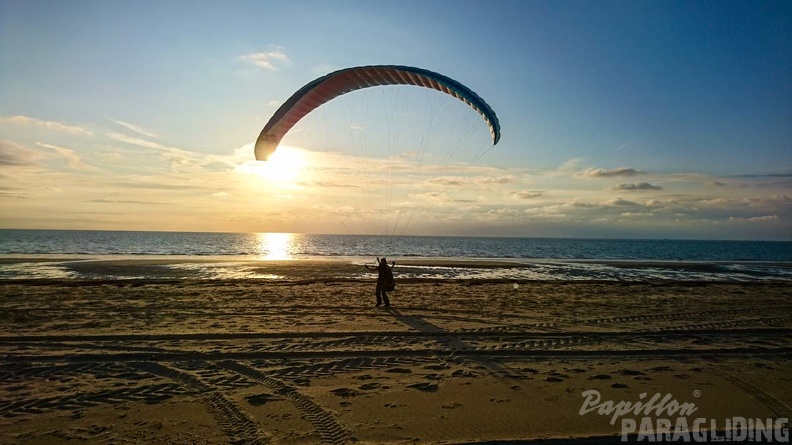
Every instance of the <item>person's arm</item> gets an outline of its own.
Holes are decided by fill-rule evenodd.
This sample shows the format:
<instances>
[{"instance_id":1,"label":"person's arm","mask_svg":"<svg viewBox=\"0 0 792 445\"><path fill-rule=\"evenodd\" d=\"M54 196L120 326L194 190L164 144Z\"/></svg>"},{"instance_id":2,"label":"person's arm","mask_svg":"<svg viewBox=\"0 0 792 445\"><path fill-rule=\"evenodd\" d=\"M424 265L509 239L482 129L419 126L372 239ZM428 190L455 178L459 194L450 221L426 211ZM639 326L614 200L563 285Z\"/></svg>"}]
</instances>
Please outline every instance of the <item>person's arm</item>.
<instances>
[{"instance_id":1,"label":"person's arm","mask_svg":"<svg viewBox=\"0 0 792 445\"><path fill-rule=\"evenodd\" d=\"M391 267L390 265L390 269L393 269L395 266L395 261L393 261Z\"/></svg>"}]
</instances>

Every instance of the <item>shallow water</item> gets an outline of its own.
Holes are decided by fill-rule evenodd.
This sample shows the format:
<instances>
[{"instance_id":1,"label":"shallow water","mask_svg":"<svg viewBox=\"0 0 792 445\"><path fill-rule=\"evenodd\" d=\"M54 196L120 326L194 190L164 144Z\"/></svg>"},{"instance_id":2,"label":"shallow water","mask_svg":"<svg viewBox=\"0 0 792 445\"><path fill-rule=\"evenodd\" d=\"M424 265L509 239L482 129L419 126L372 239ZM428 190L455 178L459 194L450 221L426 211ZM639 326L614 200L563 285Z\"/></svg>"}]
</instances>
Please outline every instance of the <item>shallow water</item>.
<instances>
[{"instance_id":1,"label":"shallow water","mask_svg":"<svg viewBox=\"0 0 792 445\"><path fill-rule=\"evenodd\" d=\"M507 238L448 237L394 237L265 233L260 234L27 230L0 230L0 278L125 279L139 278L148 279L305 279L311 277L311 270L301 270L300 261L286 268L272 266L282 260L302 260L306 268L315 260L332 260L337 266L328 267L324 278L372 278L361 266L384 254L399 262L399 277L416 279L604 280L792 280L792 243L759 241L635 240Z\"/></svg>"}]
</instances>

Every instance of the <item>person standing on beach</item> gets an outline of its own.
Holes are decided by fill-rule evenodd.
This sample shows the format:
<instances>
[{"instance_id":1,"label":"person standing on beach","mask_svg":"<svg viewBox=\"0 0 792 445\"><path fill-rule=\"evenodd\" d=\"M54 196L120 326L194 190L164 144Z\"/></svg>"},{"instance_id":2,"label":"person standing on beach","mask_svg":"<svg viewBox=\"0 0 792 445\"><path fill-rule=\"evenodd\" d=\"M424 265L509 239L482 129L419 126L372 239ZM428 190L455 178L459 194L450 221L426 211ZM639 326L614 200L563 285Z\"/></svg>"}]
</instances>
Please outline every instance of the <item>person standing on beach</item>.
<instances>
[{"instance_id":1,"label":"person standing on beach","mask_svg":"<svg viewBox=\"0 0 792 445\"><path fill-rule=\"evenodd\" d=\"M377 265L376 269L378 273L378 277L376 287L376 307L381 306L384 301L384 307L389 307L390 303L386 292L395 290L395 280L393 276L392 270L395 265L395 261L392 262L392 265L388 265L385 257L382 258L377 258ZM363 266L368 270L373 270L375 269L365 265Z\"/></svg>"}]
</instances>

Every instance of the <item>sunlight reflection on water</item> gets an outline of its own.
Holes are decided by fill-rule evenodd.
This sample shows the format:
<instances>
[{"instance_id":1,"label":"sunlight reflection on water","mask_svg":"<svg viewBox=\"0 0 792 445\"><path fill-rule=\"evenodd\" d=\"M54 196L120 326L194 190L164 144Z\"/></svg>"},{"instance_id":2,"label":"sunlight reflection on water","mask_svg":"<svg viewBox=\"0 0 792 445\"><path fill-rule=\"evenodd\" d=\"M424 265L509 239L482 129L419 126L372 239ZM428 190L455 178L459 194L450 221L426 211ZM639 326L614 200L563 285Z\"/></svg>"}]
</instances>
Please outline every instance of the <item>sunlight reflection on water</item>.
<instances>
[{"instance_id":1,"label":"sunlight reflection on water","mask_svg":"<svg viewBox=\"0 0 792 445\"><path fill-rule=\"evenodd\" d=\"M291 233L257 233L260 255L261 259L268 260L285 260L296 259L292 253L294 249L294 242L295 236Z\"/></svg>"}]
</instances>

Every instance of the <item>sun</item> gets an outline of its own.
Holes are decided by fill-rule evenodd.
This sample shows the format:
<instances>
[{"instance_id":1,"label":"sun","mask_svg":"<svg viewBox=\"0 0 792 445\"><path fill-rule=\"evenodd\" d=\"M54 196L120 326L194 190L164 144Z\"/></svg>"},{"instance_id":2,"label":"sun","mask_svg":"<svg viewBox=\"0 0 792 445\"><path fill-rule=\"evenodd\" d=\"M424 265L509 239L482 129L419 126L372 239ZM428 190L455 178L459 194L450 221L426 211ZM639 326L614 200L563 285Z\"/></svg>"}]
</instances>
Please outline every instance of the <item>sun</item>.
<instances>
[{"instance_id":1,"label":"sun","mask_svg":"<svg viewBox=\"0 0 792 445\"><path fill-rule=\"evenodd\" d=\"M306 150L294 147L281 145L277 149L266 161L252 161L244 164L239 168L245 173L252 174L272 183L283 186L292 186L298 183L303 178L308 163Z\"/></svg>"}]
</instances>

